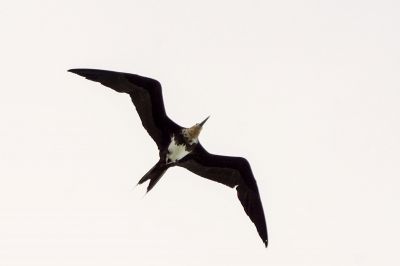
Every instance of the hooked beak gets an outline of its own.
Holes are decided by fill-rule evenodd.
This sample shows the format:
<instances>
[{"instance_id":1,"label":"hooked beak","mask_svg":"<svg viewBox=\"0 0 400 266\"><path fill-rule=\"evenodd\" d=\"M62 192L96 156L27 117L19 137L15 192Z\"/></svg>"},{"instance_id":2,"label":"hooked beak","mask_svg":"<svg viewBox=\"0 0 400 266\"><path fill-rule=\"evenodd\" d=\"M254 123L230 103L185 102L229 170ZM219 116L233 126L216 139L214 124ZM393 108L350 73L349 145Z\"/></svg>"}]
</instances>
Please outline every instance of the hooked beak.
<instances>
[{"instance_id":1,"label":"hooked beak","mask_svg":"<svg viewBox=\"0 0 400 266\"><path fill-rule=\"evenodd\" d=\"M211 116L209 116L204 120L199 124L201 127L202 127L209 118Z\"/></svg>"}]
</instances>

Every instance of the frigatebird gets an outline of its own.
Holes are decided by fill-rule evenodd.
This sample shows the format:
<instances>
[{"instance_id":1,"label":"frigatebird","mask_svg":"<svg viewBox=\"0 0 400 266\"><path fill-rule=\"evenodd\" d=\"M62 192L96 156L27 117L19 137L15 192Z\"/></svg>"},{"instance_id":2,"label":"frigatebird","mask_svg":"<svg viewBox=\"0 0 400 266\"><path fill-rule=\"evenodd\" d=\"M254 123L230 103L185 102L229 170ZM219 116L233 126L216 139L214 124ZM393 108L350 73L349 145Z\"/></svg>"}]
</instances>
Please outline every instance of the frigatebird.
<instances>
[{"instance_id":1,"label":"frigatebird","mask_svg":"<svg viewBox=\"0 0 400 266\"><path fill-rule=\"evenodd\" d=\"M138 185L148 181L147 193L151 190L164 174L168 168L175 166L183 167L200 176L223 184L237 190L237 195L245 211L255 225L259 235L266 246L268 245L268 238L265 217L256 181L254 177L249 163L245 158L216 155L207 152L200 143L198 138L203 126L209 117L191 127L187 128L180 126L169 118L166 113L163 101L161 84L157 80L133 74L103 70L91 69L70 69L69 71L93 81L98 82L118 92L129 94L141 120L143 126L158 146L160 160L139 180Z\"/></svg>"}]
</instances>

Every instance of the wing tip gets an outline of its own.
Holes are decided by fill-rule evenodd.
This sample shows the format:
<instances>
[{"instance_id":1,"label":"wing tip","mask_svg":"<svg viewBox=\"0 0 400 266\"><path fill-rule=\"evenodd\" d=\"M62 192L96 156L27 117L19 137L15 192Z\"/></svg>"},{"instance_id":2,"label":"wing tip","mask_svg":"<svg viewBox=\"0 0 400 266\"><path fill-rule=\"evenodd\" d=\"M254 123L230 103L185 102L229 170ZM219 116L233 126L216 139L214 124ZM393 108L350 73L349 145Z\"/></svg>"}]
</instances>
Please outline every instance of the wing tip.
<instances>
[{"instance_id":1,"label":"wing tip","mask_svg":"<svg viewBox=\"0 0 400 266\"><path fill-rule=\"evenodd\" d=\"M84 68L74 68L76 69L71 69L67 70L67 71L78 75L90 80L98 82L99 80L99 76L103 70L90 69Z\"/></svg>"},{"instance_id":2,"label":"wing tip","mask_svg":"<svg viewBox=\"0 0 400 266\"><path fill-rule=\"evenodd\" d=\"M268 246L268 239L266 239L265 241L264 239L265 248L269 247Z\"/></svg>"},{"instance_id":3,"label":"wing tip","mask_svg":"<svg viewBox=\"0 0 400 266\"><path fill-rule=\"evenodd\" d=\"M80 76L81 76L85 77L84 72L82 70L84 69L80 69L76 68L78 69L70 69L66 71L72 73L79 75Z\"/></svg>"},{"instance_id":4,"label":"wing tip","mask_svg":"<svg viewBox=\"0 0 400 266\"><path fill-rule=\"evenodd\" d=\"M68 70L67 71L67 72L71 72L77 74L78 70L79 69L70 69Z\"/></svg>"},{"instance_id":5,"label":"wing tip","mask_svg":"<svg viewBox=\"0 0 400 266\"><path fill-rule=\"evenodd\" d=\"M66 71L69 72L76 74L81 75L81 76L85 74L84 73L89 69L78 68L74 68L76 69L70 69Z\"/></svg>"}]
</instances>

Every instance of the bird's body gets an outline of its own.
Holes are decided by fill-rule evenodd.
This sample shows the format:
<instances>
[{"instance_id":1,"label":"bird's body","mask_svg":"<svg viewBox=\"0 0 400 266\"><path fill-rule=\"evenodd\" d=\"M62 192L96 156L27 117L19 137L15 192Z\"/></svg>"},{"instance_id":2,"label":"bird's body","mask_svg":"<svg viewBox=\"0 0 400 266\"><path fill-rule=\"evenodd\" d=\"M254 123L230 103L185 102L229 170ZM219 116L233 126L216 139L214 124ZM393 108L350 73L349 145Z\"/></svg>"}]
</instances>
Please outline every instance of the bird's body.
<instances>
[{"instance_id":1,"label":"bird's body","mask_svg":"<svg viewBox=\"0 0 400 266\"><path fill-rule=\"evenodd\" d=\"M165 161L167 164L170 163L175 163L183 158L190 153L193 149L197 142L193 142L190 144L187 142L180 141L179 138L174 135L171 139L171 141L169 145L168 146L168 152L166 156Z\"/></svg>"},{"instance_id":2,"label":"bird's body","mask_svg":"<svg viewBox=\"0 0 400 266\"><path fill-rule=\"evenodd\" d=\"M255 225L260 236L267 247L268 239L266 224L262 205L257 185L247 160L243 158L215 155L208 153L201 145L198 138L204 124L209 117L202 122L188 128L182 127L171 120L166 114L163 102L160 82L156 80L132 74L102 70L88 69L71 69L69 71L100 83L117 91L128 93L131 97L144 127L156 143L159 150L159 160L139 181L139 185L150 179L147 191L151 190L169 168L175 166L183 167L196 174L236 189L240 201L245 211Z\"/></svg>"},{"instance_id":3,"label":"bird's body","mask_svg":"<svg viewBox=\"0 0 400 266\"><path fill-rule=\"evenodd\" d=\"M197 124L190 128L183 128L177 132L172 135L170 143L167 148L166 163L176 163L187 155L194 150L199 141L198 140L198 136L200 133L203 124L207 121L209 117L207 117L201 124Z\"/></svg>"}]
</instances>

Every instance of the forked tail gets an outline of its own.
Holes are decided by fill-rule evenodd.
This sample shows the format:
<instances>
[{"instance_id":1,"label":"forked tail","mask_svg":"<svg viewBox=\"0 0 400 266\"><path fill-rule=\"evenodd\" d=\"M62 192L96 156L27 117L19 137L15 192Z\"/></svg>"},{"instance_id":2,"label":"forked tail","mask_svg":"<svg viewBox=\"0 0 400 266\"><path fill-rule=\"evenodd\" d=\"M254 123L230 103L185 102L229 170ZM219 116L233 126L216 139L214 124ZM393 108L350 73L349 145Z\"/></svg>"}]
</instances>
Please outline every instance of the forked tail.
<instances>
[{"instance_id":1,"label":"forked tail","mask_svg":"<svg viewBox=\"0 0 400 266\"><path fill-rule=\"evenodd\" d=\"M164 174L168 168L168 166L160 161L159 161L139 180L138 184L141 184L147 181L148 180L150 180L150 182L147 188L147 192L149 192L156 184L161 178Z\"/></svg>"}]
</instances>

